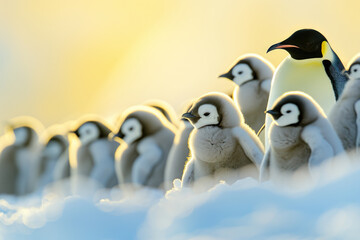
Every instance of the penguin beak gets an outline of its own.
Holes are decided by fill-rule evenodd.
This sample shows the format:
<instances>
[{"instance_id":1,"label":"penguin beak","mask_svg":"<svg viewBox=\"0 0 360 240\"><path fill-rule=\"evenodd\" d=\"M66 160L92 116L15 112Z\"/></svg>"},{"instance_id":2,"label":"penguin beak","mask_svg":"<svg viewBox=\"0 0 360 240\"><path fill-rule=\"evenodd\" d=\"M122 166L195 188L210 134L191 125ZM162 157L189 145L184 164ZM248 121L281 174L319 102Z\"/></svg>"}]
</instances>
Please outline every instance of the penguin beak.
<instances>
[{"instance_id":1,"label":"penguin beak","mask_svg":"<svg viewBox=\"0 0 360 240\"><path fill-rule=\"evenodd\" d=\"M76 130L74 131L69 131L70 134L75 134L78 138L80 136L78 131Z\"/></svg>"},{"instance_id":2,"label":"penguin beak","mask_svg":"<svg viewBox=\"0 0 360 240\"><path fill-rule=\"evenodd\" d=\"M279 111L273 110L268 110L264 113L270 114L275 120L281 117L282 115Z\"/></svg>"},{"instance_id":3,"label":"penguin beak","mask_svg":"<svg viewBox=\"0 0 360 240\"><path fill-rule=\"evenodd\" d=\"M125 136L123 133L122 134L120 130L118 133L113 135L113 139L117 137L123 139Z\"/></svg>"},{"instance_id":4,"label":"penguin beak","mask_svg":"<svg viewBox=\"0 0 360 240\"><path fill-rule=\"evenodd\" d=\"M266 53L267 53L273 50L280 49L296 48L301 48L298 46L290 44L286 44L282 42L280 43L278 43L273 45L268 49Z\"/></svg>"},{"instance_id":5,"label":"penguin beak","mask_svg":"<svg viewBox=\"0 0 360 240\"><path fill-rule=\"evenodd\" d=\"M232 74L229 72L228 73L224 73L224 74L218 76L218 78L226 78L232 80L233 78Z\"/></svg>"},{"instance_id":6,"label":"penguin beak","mask_svg":"<svg viewBox=\"0 0 360 240\"><path fill-rule=\"evenodd\" d=\"M182 115L182 119L186 119L192 121L190 120L195 120L200 118L194 115L190 112L191 113L187 112L189 113L185 113Z\"/></svg>"}]
</instances>

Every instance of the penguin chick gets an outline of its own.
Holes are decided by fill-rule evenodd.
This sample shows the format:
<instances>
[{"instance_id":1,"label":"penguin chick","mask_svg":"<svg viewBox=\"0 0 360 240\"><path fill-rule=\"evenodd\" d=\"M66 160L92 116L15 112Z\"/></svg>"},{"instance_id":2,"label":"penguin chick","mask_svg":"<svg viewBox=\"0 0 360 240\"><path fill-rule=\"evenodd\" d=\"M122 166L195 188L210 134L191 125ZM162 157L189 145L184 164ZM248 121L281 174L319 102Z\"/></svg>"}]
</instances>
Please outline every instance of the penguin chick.
<instances>
[{"instance_id":1,"label":"penguin chick","mask_svg":"<svg viewBox=\"0 0 360 240\"><path fill-rule=\"evenodd\" d=\"M86 121L79 126L74 132L79 139L81 144L77 152L77 165L76 174L86 176L96 181L105 187L110 188L117 185L114 163L115 152L119 144L115 141L108 138L111 131L105 124L98 121L93 120L89 121Z\"/></svg>"},{"instance_id":2,"label":"penguin chick","mask_svg":"<svg viewBox=\"0 0 360 240\"><path fill-rule=\"evenodd\" d=\"M145 103L146 106L149 106L154 108L159 111L165 116L168 121L172 123L175 127L178 127L179 123L179 121L176 113L172 106L165 102L166 101L156 100L150 100Z\"/></svg>"},{"instance_id":3,"label":"penguin chick","mask_svg":"<svg viewBox=\"0 0 360 240\"><path fill-rule=\"evenodd\" d=\"M260 166L264 151L262 144L254 132L245 124L241 113L229 96L222 93L214 93L203 94L198 100L194 102L191 109L182 116L188 119L195 128L190 135L189 140L189 146L191 154L191 159L187 162L182 179L182 186L188 186L206 177L206 181L212 179L215 183L221 180L231 183L242 177L249 176L258 177L258 172L256 167Z\"/></svg>"},{"instance_id":4,"label":"penguin chick","mask_svg":"<svg viewBox=\"0 0 360 240\"><path fill-rule=\"evenodd\" d=\"M263 181L269 178L277 183L282 183L299 173L311 174L314 167L319 165L344 151L342 144L336 133L319 105L307 94L300 92L289 92L282 95L267 112L274 120L270 127L269 136L269 149L267 150L262 163L260 179Z\"/></svg>"},{"instance_id":5,"label":"penguin chick","mask_svg":"<svg viewBox=\"0 0 360 240\"><path fill-rule=\"evenodd\" d=\"M347 72L350 78L346 85L342 94L330 112L329 119L341 140L343 145L346 150L358 149L360 146L360 59L356 59L350 66Z\"/></svg>"},{"instance_id":6,"label":"penguin chick","mask_svg":"<svg viewBox=\"0 0 360 240\"><path fill-rule=\"evenodd\" d=\"M42 151L40 172L41 176L39 184L39 187L43 187L52 182L64 179L70 177L70 172L69 155L68 148L69 144L67 138L62 135L54 135L49 138Z\"/></svg>"},{"instance_id":7,"label":"penguin chick","mask_svg":"<svg viewBox=\"0 0 360 240\"><path fill-rule=\"evenodd\" d=\"M181 179L185 166L185 164L188 159L190 151L188 145L188 141L190 134L193 129L193 125L186 119L182 118L179 127L175 134L174 142L170 150L165 169L165 189L168 190L172 188L174 179ZM186 108L186 113L190 109L191 105Z\"/></svg>"},{"instance_id":8,"label":"penguin chick","mask_svg":"<svg viewBox=\"0 0 360 240\"><path fill-rule=\"evenodd\" d=\"M289 38L279 43L272 45L267 52L279 49L285 49L289 54L277 68L273 77L267 108L268 110L273 106L275 101L283 94L289 91L299 91L304 92L312 97L328 115L332 107L343 91L344 86L347 81L347 76L343 73L344 67L337 55L332 49L326 38L318 31L311 29L301 29L292 34ZM265 127L265 138L266 150L268 147L268 133L272 121L271 117L267 116Z\"/></svg>"},{"instance_id":9,"label":"penguin chick","mask_svg":"<svg viewBox=\"0 0 360 240\"><path fill-rule=\"evenodd\" d=\"M0 156L0 193L20 195L28 194L34 191L36 187L39 175L39 162L41 145L38 140L38 135L35 129L27 124L23 123L17 126L11 126L9 130L14 137L14 141L3 149Z\"/></svg>"},{"instance_id":10,"label":"penguin chick","mask_svg":"<svg viewBox=\"0 0 360 240\"><path fill-rule=\"evenodd\" d=\"M115 135L124 141L118 149L116 153L116 170L119 182L122 184L132 184L136 186L146 186L156 188L161 188L164 181L164 173L167 157L173 142L175 130L174 126L158 111L149 106L135 106L128 109L121 117L119 121L119 132Z\"/></svg>"},{"instance_id":11,"label":"penguin chick","mask_svg":"<svg viewBox=\"0 0 360 240\"><path fill-rule=\"evenodd\" d=\"M244 55L238 58L228 71L228 72L219 76L220 77L226 78L232 81L237 85L234 90L233 94L233 98L243 115L246 124L247 124L253 129L258 132L265 122L265 112L267 105L274 68L269 62L260 56L255 54L250 54L248 55Z\"/></svg>"}]
</instances>

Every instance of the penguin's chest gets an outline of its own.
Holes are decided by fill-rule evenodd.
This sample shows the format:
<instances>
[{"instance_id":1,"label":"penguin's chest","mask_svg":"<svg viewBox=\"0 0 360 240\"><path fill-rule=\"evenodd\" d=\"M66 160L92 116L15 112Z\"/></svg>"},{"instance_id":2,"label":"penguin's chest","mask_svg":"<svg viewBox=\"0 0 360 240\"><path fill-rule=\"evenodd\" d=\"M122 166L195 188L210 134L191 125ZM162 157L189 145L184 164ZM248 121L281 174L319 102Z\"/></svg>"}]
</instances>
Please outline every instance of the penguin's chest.
<instances>
[{"instance_id":1,"label":"penguin's chest","mask_svg":"<svg viewBox=\"0 0 360 240\"><path fill-rule=\"evenodd\" d=\"M272 130L270 135L271 139L272 158L271 164L275 167L284 170L296 170L303 166L307 163L311 153L309 146L301 139L301 135L302 127L280 127L274 126Z\"/></svg>"},{"instance_id":2,"label":"penguin's chest","mask_svg":"<svg viewBox=\"0 0 360 240\"><path fill-rule=\"evenodd\" d=\"M205 127L198 130L195 135L193 139L194 152L197 158L203 161L208 162L224 162L232 158L232 157L236 151L236 142L231 133L230 129L223 129L216 127L208 126L210 127Z\"/></svg>"},{"instance_id":3,"label":"penguin's chest","mask_svg":"<svg viewBox=\"0 0 360 240\"><path fill-rule=\"evenodd\" d=\"M274 104L275 100L284 93L290 91L301 91L310 95L324 110L328 114L335 102L335 96L331 82L326 72L321 59L319 58L315 59L297 60L287 57L280 65L275 73L272 83L268 105L270 107Z\"/></svg>"}]
</instances>

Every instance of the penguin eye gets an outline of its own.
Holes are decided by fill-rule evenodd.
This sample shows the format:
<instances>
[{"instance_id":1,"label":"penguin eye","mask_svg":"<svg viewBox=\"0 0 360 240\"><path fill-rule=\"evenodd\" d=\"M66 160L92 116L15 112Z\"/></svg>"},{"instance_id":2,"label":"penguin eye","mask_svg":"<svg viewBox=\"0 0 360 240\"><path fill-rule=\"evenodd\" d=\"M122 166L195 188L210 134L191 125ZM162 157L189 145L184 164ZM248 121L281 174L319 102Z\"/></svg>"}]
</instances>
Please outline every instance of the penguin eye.
<instances>
[{"instance_id":1,"label":"penguin eye","mask_svg":"<svg viewBox=\"0 0 360 240\"><path fill-rule=\"evenodd\" d=\"M205 112L204 115L205 117L206 115L206 117L210 115L210 113L209 112Z\"/></svg>"},{"instance_id":2,"label":"penguin eye","mask_svg":"<svg viewBox=\"0 0 360 240\"><path fill-rule=\"evenodd\" d=\"M133 127L131 127L130 126L129 131L132 131L133 129Z\"/></svg>"},{"instance_id":3,"label":"penguin eye","mask_svg":"<svg viewBox=\"0 0 360 240\"><path fill-rule=\"evenodd\" d=\"M240 76L243 72L244 71L239 71L238 73Z\"/></svg>"},{"instance_id":4,"label":"penguin eye","mask_svg":"<svg viewBox=\"0 0 360 240\"><path fill-rule=\"evenodd\" d=\"M354 69L354 72L357 72L357 69Z\"/></svg>"},{"instance_id":5,"label":"penguin eye","mask_svg":"<svg viewBox=\"0 0 360 240\"><path fill-rule=\"evenodd\" d=\"M286 113L291 113L291 110L287 110Z\"/></svg>"}]
</instances>

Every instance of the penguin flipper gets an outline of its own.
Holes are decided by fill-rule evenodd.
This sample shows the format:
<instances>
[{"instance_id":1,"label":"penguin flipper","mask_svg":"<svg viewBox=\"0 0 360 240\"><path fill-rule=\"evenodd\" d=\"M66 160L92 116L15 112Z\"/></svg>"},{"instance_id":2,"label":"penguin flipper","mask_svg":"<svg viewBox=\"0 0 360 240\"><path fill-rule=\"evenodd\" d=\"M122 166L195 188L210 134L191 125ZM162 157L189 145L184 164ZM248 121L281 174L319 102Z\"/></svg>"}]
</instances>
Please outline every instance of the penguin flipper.
<instances>
[{"instance_id":1,"label":"penguin flipper","mask_svg":"<svg viewBox=\"0 0 360 240\"><path fill-rule=\"evenodd\" d=\"M265 154L260 167L259 181L260 183L265 181L269 180L270 176L269 176L270 158L271 152L270 147Z\"/></svg>"},{"instance_id":2,"label":"penguin flipper","mask_svg":"<svg viewBox=\"0 0 360 240\"><path fill-rule=\"evenodd\" d=\"M358 100L354 105L356 116L356 123L357 131L356 138L356 142L355 146L357 150L360 146L360 100Z\"/></svg>"},{"instance_id":3,"label":"penguin flipper","mask_svg":"<svg viewBox=\"0 0 360 240\"><path fill-rule=\"evenodd\" d=\"M247 131L241 127L236 127L232 129L232 135L237 139L239 143L242 147L244 151L247 156L257 167L259 170L264 154L264 149L261 142L260 141L255 135L251 137L250 130ZM242 126L245 127L247 126Z\"/></svg>"},{"instance_id":4,"label":"penguin flipper","mask_svg":"<svg viewBox=\"0 0 360 240\"><path fill-rule=\"evenodd\" d=\"M151 174L157 163L159 163L161 159L162 155L162 151L161 149L154 140L150 139L146 139L139 143L138 148L139 155L136 159L133 165L132 170L132 181L134 184L141 185L146 185L146 183L151 176Z\"/></svg>"},{"instance_id":5,"label":"penguin flipper","mask_svg":"<svg viewBox=\"0 0 360 240\"><path fill-rule=\"evenodd\" d=\"M308 162L308 166L310 171L315 167L317 167L323 163L327 160L333 157L334 157L334 150L330 143L326 141L318 128L313 126L306 126L303 131L301 135L301 137L307 144L310 148L311 150L311 154Z\"/></svg>"},{"instance_id":6,"label":"penguin flipper","mask_svg":"<svg viewBox=\"0 0 360 240\"><path fill-rule=\"evenodd\" d=\"M348 80L348 79L347 75L343 73L344 68L339 59L334 65L331 61L327 60L323 60L322 62L325 69L327 75L331 81L336 100L338 100L338 99L342 93L343 90L345 85Z\"/></svg>"},{"instance_id":7,"label":"penguin flipper","mask_svg":"<svg viewBox=\"0 0 360 240\"><path fill-rule=\"evenodd\" d=\"M271 79L266 79L262 81L261 84L261 89L267 92L268 93L270 92L271 86Z\"/></svg>"},{"instance_id":8,"label":"penguin flipper","mask_svg":"<svg viewBox=\"0 0 360 240\"><path fill-rule=\"evenodd\" d=\"M184 170L182 177L182 182L181 186L184 187L189 187L194 181L194 165L195 159L190 159L187 163Z\"/></svg>"}]
</instances>

